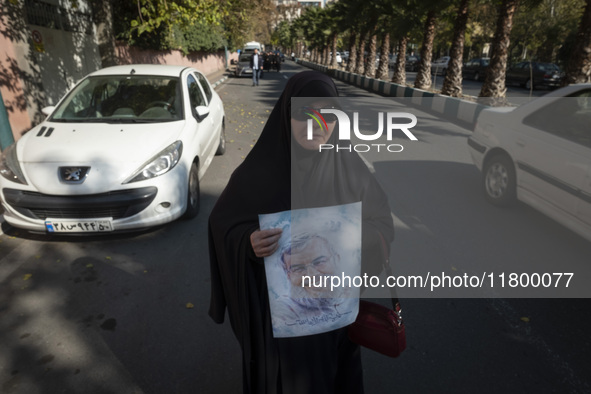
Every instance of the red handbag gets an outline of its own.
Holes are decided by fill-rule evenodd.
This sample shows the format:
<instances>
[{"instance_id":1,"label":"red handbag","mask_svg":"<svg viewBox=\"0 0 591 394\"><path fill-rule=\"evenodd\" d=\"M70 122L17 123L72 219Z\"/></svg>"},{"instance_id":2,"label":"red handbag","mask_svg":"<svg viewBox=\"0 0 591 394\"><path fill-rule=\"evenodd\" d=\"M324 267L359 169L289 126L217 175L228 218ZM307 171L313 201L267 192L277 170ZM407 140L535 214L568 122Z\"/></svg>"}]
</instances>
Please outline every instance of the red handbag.
<instances>
[{"instance_id":1,"label":"red handbag","mask_svg":"<svg viewBox=\"0 0 591 394\"><path fill-rule=\"evenodd\" d=\"M362 346L387 356L392 357L398 357L406 347L405 327L401 315L400 305L397 299L393 299L394 309L391 309L379 304L367 301L360 300L359 311L356 321L348 327L348 335L350 340Z\"/></svg>"},{"instance_id":2,"label":"red handbag","mask_svg":"<svg viewBox=\"0 0 591 394\"><path fill-rule=\"evenodd\" d=\"M359 312L355 322L348 327L348 336L351 341L369 349L390 357L398 357L406 347L406 341L405 328L401 313L401 307L394 288L390 288L392 305L393 309L384 306L379 304L360 299ZM388 276L392 276L392 272L389 261L389 246L380 233L385 270Z\"/></svg>"}]
</instances>

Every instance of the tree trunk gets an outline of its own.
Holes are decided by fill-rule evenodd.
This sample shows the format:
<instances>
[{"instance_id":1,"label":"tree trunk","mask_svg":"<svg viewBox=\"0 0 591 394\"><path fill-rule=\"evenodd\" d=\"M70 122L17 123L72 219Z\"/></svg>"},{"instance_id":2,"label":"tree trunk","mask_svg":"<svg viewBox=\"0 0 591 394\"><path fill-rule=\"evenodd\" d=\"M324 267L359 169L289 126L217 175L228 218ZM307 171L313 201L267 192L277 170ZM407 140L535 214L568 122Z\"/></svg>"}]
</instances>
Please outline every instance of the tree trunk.
<instances>
[{"instance_id":1,"label":"tree trunk","mask_svg":"<svg viewBox=\"0 0 591 394\"><path fill-rule=\"evenodd\" d=\"M111 2L106 0L94 0L90 3L96 29L99 53L101 60L101 65L103 68L116 65L118 64L118 59L116 53L114 32L112 23L113 19Z\"/></svg>"},{"instance_id":2,"label":"tree trunk","mask_svg":"<svg viewBox=\"0 0 591 394\"><path fill-rule=\"evenodd\" d=\"M392 82L401 85L405 85L406 83L405 65L406 59L406 53L407 45L409 38L406 34L400 40L398 46L397 58L393 76Z\"/></svg>"},{"instance_id":3,"label":"tree trunk","mask_svg":"<svg viewBox=\"0 0 591 394\"><path fill-rule=\"evenodd\" d=\"M512 20L519 0L504 0L499 7L499 12L496 30L492 45L492 52L489 65L487 69L485 80L482 86L479 96L484 97L504 98L506 94L506 89L505 82L508 53L508 49L510 44L510 35L512 28Z\"/></svg>"},{"instance_id":4,"label":"tree trunk","mask_svg":"<svg viewBox=\"0 0 591 394\"><path fill-rule=\"evenodd\" d=\"M454 28L454 32L450 54L450 59L444 81L442 90L442 94L454 97L460 97L462 93L462 68L466 26L468 18L468 14L469 0L461 0L456 19Z\"/></svg>"},{"instance_id":5,"label":"tree trunk","mask_svg":"<svg viewBox=\"0 0 591 394\"><path fill-rule=\"evenodd\" d=\"M373 33L371 36L369 44L369 52L367 64L365 74L366 77L373 78L376 72L376 64L375 59L376 61L377 45L377 34Z\"/></svg>"},{"instance_id":6,"label":"tree trunk","mask_svg":"<svg viewBox=\"0 0 591 394\"><path fill-rule=\"evenodd\" d=\"M380 50L381 55L380 56L380 62L376 77L375 79L388 80L389 75L389 65L390 43L390 35L387 31L382 38L382 44Z\"/></svg>"},{"instance_id":7,"label":"tree trunk","mask_svg":"<svg viewBox=\"0 0 591 394\"><path fill-rule=\"evenodd\" d=\"M349 45L349 57L347 60L347 66L346 71L349 72L353 72L355 68L356 64L357 54L357 40L358 34L354 31L351 32L351 33Z\"/></svg>"},{"instance_id":8,"label":"tree trunk","mask_svg":"<svg viewBox=\"0 0 591 394\"><path fill-rule=\"evenodd\" d=\"M428 89L431 85L431 67L433 44L435 33L436 15L434 11L428 11L427 18L424 27L424 34L421 52L421 61L416 78L414 87L420 89Z\"/></svg>"},{"instance_id":9,"label":"tree trunk","mask_svg":"<svg viewBox=\"0 0 591 394\"><path fill-rule=\"evenodd\" d=\"M337 57L336 59L337 41L337 35L335 32L332 36L332 55L330 67L335 70L338 66Z\"/></svg>"},{"instance_id":10,"label":"tree trunk","mask_svg":"<svg viewBox=\"0 0 591 394\"><path fill-rule=\"evenodd\" d=\"M356 63L354 71L355 74L363 74L365 69L364 65L365 51L365 46L367 37L367 33L362 33L360 37L359 47L357 49L357 56Z\"/></svg>"},{"instance_id":11,"label":"tree trunk","mask_svg":"<svg viewBox=\"0 0 591 394\"><path fill-rule=\"evenodd\" d=\"M568 63L566 77L563 83L567 84L586 83L591 82L591 0L587 0L587 2L583 16L582 16L577 36L575 45Z\"/></svg>"},{"instance_id":12,"label":"tree trunk","mask_svg":"<svg viewBox=\"0 0 591 394\"><path fill-rule=\"evenodd\" d=\"M329 52L328 47L324 47L322 54L322 59L321 63L323 66L327 66L328 64Z\"/></svg>"}]
</instances>

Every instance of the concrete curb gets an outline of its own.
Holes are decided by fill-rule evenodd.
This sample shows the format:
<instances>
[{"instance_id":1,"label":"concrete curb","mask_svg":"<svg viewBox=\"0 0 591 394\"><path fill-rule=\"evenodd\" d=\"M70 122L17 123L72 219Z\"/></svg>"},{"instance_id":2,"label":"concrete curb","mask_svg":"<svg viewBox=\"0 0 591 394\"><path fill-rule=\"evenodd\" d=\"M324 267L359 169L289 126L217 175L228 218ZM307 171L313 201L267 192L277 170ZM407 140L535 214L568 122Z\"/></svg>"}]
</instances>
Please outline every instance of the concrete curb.
<instances>
[{"instance_id":1,"label":"concrete curb","mask_svg":"<svg viewBox=\"0 0 591 394\"><path fill-rule=\"evenodd\" d=\"M229 78L228 76L224 76L224 77L214 83L211 84L214 89L216 88L224 82Z\"/></svg>"},{"instance_id":2,"label":"concrete curb","mask_svg":"<svg viewBox=\"0 0 591 394\"><path fill-rule=\"evenodd\" d=\"M361 75L334 69L298 59L297 62L302 65L328 74L337 79L361 88L389 97L399 97L410 98L411 103L441 115L450 120L455 121L470 128L473 128L481 111L488 107L484 105L477 103L405 86L382 80L371 78Z\"/></svg>"}]
</instances>

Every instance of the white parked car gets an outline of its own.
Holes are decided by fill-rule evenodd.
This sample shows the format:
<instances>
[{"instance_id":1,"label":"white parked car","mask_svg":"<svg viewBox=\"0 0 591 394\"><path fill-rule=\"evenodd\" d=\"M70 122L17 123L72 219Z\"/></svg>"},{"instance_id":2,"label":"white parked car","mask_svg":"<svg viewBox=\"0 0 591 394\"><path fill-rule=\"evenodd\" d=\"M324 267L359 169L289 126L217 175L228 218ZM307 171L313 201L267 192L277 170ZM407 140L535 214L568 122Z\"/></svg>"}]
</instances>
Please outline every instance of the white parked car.
<instances>
[{"instance_id":1,"label":"white parked car","mask_svg":"<svg viewBox=\"0 0 591 394\"><path fill-rule=\"evenodd\" d=\"M200 193L199 183L216 153L223 154L225 150L224 109L220 98L200 72L189 67L156 65L126 65L102 69L89 75L81 81L54 107L46 107L43 111L48 117L2 153L0 160L0 197L5 210L4 219L14 227L51 233L93 233L137 229L167 223L180 217L193 218L199 213Z\"/></svg>"},{"instance_id":2,"label":"white parked car","mask_svg":"<svg viewBox=\"0 0 591 394\"><path fill-rule=\"evenodd\" d=\"M446 74L450 58L449 56L444 56L440 58L431 63L431 73L435 75L439 75L440 74L444 76Z\"/></svg>"},{"instance_id":3,"label":"white parked car","mask_svg":"<svg viewBox=\"0 0 591 394\"><path fill-rule=\"evenodd\" d=\"M531 206L591 241L591 127L591 84L579 84L563 88L516 108L493 108L484 110L480 113L473 135L467 140L473 160L482 173L482 187L489 202L498 205L508 205L517 199Z\"/></svg>"}]
</instances>

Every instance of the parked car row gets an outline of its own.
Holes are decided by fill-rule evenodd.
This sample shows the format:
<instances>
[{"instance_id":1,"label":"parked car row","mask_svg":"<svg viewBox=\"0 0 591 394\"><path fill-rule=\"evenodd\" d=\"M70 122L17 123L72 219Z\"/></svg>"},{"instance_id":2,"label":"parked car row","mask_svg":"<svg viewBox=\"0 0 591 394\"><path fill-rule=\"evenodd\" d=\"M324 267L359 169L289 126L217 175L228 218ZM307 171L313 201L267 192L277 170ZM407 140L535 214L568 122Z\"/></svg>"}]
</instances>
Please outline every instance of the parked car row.
<instances>
[{"instance_id":1,"label":"parked car row","mask_svg":"<svg viewBox=\"0 0 591 394\"><path fill-rule=\"evenodd\" d=\"M464 64L462 70L463 74L463 78L467 78L471 79L475 81L483 80L485 76L487 67L488 67L490 60L489 58L476 58L472 59Z\"/></svg>"},{"instance_id":2,"label":"parked car row","mask_svg":"<svg viewBox=\"0 0 591 394\"><path fill-rule=\"evenodd\" d=\"M420 62L420 57L417 55L407 55L405 59L405 70L415 72L413 71L418 71L418 69ZM390 54L389 57L389 67L390 69L394 69L397 61L397 55Z\"/></svg>"},{"instance_id":3,"label":"parked car row","mask_svg":"<svg viewBox=\"0 0 591 394\"><path fill-rule=\"evenodd\" d=\"M557 65L550 63L528 62L521 62L507 69L506 78L506 84L516 84L527 89L535 89L539 87L554 88L560 87L564 74Z\"/></svg>"},{"instance_id":4,"label":"parked car row","mask_svg":"<svg viewBox=\"0 0 591 394\"><path fill-rule=\"evenodd\" d=\"M524 61L506 69L506 85L518 85L527 89L534 89L542 87L547 88L557 88L561 85L564 74L556 64ZM490 58L475 58L465 63L462 69L463 77L471 79L475 81L483 80L490 62Z\"/></svg>"}]
</instances>

